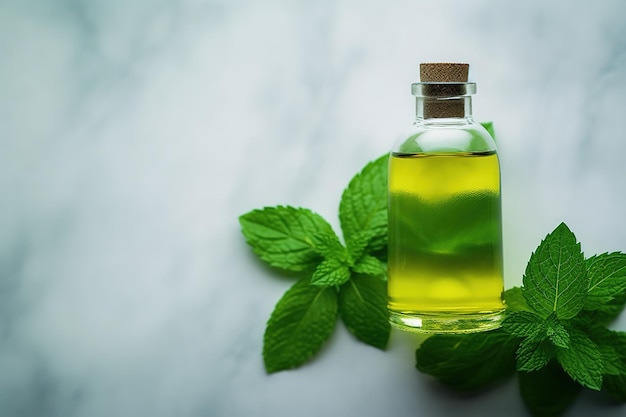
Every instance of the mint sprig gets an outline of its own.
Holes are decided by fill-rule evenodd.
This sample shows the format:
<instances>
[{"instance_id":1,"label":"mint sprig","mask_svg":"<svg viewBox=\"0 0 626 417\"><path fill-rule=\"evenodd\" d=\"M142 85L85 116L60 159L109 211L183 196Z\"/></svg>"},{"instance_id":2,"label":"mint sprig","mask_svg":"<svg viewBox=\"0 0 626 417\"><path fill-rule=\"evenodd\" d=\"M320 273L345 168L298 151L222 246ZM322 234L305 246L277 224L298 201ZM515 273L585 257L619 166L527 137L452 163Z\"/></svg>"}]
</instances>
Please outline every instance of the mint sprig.
<instances>
[{"instance_id":1,"label":"mint sprig","mask_svg":"<svg viewBox=\"0 0 626 417\"><path fill-rule=\"evenodd\" d=\"M388 154L370 163L350 181L341 198L339 216L346 244L342 244L330 225L319 215L307 209L284 206L269 207L244 214L239 219L246 241L261 259L279 270L301 273L301 278L278 302L268 322L264 336L263 358L267 372L271 373L300 366L314 357L331 335L338 317L358 340L380 349L385 349L389 338L390 327L386 305L387 299L385 254L387 234L387 172Z\"/></svg>"},{"instance_id":2,"label":"mint sprig","mask_svg":"<svg viewBox=\"0 0 626 417\"><path fill-rule=\"evenodd\" d=\"M575 236L565 224L561 223L552 233L548 234L530 258L523 280L523 287L510 289L503 294L508 313L501 329L483 334L451 336L436 335L426 340L416 353L418 369L435 377L451 388L459 390L480 390L517 371L522 398L533 415L546 417L559 416L572 404L581 388L605 391L616 400L626 403L626 333L609 330L606 326L624 308L626 284L626 255L621 253L602 254L585 258ZM477 379L478 370L465 363L475 359L481 366L487 351L500 352L497 359L488 360L483 366L488 371L494 362L499 372L489 372L489 378Z\"/></svg>"}]
</instances>

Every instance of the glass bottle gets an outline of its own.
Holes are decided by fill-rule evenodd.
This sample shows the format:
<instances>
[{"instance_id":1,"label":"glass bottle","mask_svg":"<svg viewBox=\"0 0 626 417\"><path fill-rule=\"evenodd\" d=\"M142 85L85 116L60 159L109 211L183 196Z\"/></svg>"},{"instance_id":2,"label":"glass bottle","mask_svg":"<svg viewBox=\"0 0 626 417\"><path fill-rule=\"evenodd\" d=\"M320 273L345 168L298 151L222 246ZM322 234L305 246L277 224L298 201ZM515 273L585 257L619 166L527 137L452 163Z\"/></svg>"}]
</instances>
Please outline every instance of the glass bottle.
<instances>
[{"instance_id":1,"label":"glass bottle","mask_svg":"<svg viewBox=\"0 0 626 417\"><path fill-rule=\"evenodd\" d=\"M416 99L416 119L409 134L396 143L390 155L389 176L388 306L391 324L402 330L427 333L466 333L489 330L500 326L504 312L502 294L504 285L503 272L500 167L495 142L486 130L472 119L471 95L476 92L476 85L445 73L434 81L425 81L422 67L422 82L412 84L412 92ZM421 64L426 65L468 65L464 64Z\"/></svg>"}]
</instances>

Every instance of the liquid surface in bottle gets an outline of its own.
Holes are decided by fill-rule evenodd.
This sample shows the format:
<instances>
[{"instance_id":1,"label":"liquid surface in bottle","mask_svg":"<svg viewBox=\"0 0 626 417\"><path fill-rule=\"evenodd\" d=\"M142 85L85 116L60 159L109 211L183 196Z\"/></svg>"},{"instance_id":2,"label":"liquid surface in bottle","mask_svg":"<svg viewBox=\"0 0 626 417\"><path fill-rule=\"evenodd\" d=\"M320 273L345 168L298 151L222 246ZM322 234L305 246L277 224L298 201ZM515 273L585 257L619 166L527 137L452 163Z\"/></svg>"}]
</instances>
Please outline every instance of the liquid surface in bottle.
<instances>
[{"instance_id":1,"label":"liquid surface in bottle","mask_svg":"<svg viewBox=\"0 0 626 417\"><path fill-rule=\"evenodd\" d=\"M465 315L501 312L503 308L502 300L503 282L500 182L498 155L494 151L482 153L404 154L391 154L389 172L389 226L388 279L389 309L393 317L394 312L405 315L436 314L457 314L460 320Z\"/></svg>"}]
</instances>

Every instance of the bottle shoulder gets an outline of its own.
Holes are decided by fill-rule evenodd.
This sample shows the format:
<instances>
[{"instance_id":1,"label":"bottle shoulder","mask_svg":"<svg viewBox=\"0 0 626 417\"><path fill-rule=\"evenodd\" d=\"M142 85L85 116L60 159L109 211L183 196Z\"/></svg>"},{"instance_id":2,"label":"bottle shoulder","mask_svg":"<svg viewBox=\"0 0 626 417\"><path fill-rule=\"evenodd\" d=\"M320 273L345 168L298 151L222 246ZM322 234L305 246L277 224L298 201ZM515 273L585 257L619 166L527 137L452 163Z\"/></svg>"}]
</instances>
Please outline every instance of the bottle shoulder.
<instances>
[{"instance_id":1,"label":"bottle shoulder","mask_svg":"<svg viewBox=\"0 0 626 417\"><path fill-rule=\"evenodd\" d=\"M392 149L393 153L414 154L425 153L496 152L497 148L494 140L483 126L471 120L455 121L443 120L426 123L417 121L397 140Z\"/></svg>"}]
</instances>

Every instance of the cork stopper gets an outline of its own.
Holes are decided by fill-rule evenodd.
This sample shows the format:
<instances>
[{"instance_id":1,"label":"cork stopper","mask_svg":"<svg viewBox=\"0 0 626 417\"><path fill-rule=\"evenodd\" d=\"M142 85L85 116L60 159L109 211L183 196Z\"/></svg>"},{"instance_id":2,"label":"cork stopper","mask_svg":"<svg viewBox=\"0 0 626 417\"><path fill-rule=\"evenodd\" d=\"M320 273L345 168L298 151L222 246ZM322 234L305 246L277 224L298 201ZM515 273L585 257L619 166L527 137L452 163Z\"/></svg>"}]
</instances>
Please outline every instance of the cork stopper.
<instances>
[{"instance_id":1,"label":"cork stopper","mask_svg":"<svg viewBox=\"0 0 626 417\"><path fill-rule=\"evenodd\" d=\"M459 63L424 63L420 65L420 78L421 82L435 82L433 83L445 82L464 83L468 81L469 64Z\"/></svg>"},{"instance_id":2,"label":"cork stopper","mask_svg":"<svg viewBox=\"0 0 626 417\"><path fill-rule=\"evenodd\" d=\"M423 90L428 98L424 102L424 118L440 118L461 117L465 117L465 100L457 97L464 94L464 86L460 83L467 83L468 79L469 64L461 63L424 63L420 65L420 79L422 83L434 83ZM456 84L439 84L437 83L458 83ZM456 98L446 98L451 96Z\"/></svg>"}]
</instances>

